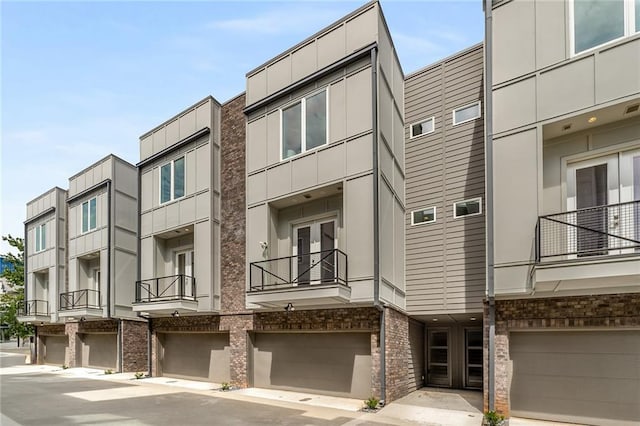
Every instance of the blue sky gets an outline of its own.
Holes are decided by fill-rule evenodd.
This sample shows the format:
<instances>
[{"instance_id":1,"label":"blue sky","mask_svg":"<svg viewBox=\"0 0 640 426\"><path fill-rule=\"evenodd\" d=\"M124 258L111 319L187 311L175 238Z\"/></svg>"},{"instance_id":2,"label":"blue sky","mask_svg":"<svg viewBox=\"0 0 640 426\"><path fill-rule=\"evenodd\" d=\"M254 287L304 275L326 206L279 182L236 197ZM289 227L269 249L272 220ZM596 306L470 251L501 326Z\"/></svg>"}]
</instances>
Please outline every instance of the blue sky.
<instances>
[{"instance_id":1,"label":"blue sky","mask_svg":"<svg viewBox=\"0 0 640 426\"><path fill-rule=\"evenodd\" d=\"M1 1L1 23L1 210L0 225L2 234L22 235L26 203L54 186L68 187L68 178L109 153L113 153L135 164L139 160L138 136L209 94L222 103L243 91L247 72L365 3L361 1L280 2L268 1L211 1L177 2L154 1L62 2ZM382 0L381 4L405 73L409 73L481 41L483 37L482 1L430 1ZM9 247L2 242L0 252L6 252Z\"/></svg>"}]
</instances>

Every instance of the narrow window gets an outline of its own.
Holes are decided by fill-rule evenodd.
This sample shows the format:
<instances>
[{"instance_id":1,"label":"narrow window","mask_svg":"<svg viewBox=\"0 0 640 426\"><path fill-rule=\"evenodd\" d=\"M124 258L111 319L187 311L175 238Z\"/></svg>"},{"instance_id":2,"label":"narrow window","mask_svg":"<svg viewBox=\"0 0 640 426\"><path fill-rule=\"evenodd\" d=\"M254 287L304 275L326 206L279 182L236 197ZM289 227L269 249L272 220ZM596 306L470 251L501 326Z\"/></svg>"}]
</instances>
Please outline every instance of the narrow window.
<instances>
[{"instance_id":1,"label":"narrow window","mask_svg":"<svg viewBox=\"0 0 640 426\"><path fill-rule=\"evenodd\" d=\"M183 197L185 194L185 158L184 156L165 164L160 167L160 204L164 203Z\"/></svg>"},{"instance_id":2,"label":"narrow window","mask_svg":"<svg viewBox=\"0 0 640 426\"><path fill-rule=\"evenodd\" d=\"M412 211L411 216L412 220L411 225L415 225L427 223L434 223L436 220L436 207L431 207L419 210Z\"/></svg>"},{"instance_id":3,"label":"narrow window","mask_svg":"<svg viewBox=\"0 0 640 426\"><path fill-rule=\"evenodd\" d=\"M410 125L410 138L414 138L423 135L428 134L433 132L435 128L434 117L433 117L421 122Z\"/></svg>"},{"instance_id":4,"label":"narrow window","mask_svg":"<svg viewBox=\"0 0 640 426\"><path fill-rule=\"evenodd\" d=\"M477 215L482 213L482 209L481 205L482 199L480 198L473 198L475 199L466 200L454 203L453 208L454 218L458 218L468 216Z\"/></svg>"},{"instance_id":5,"label":"narrow window","mask_svg":"<svg viewBox=\"0 0 640 426\"><path fill-rule=\"evenodd\" d=\"M97 220L97 198L95 197L91 199L82 203L81 213L82 217L81 219L82 227L82 233L85 233L95 229L97 225L96 218Z\"/></svg>"},{"instance_id":6,"label":"narrow window","mask_svg":"<svg viewBox=\"0 0 640 426\"><path fill-rule=\"evenodd\" d=\"M461 124L475 119L481 117L481 105L479 101L478 102L458 108L453 110L453 125Z\"/></svg>"},{"instance_id":7,"label":"narrow window","mask_svg":"<svg viewBox=\"0 0 640 426\"><path fill-rule=\"evenodd\" d=\"M327 90L320 92L304 98L289 106L281 110L282 144L282 150L281 155L283 160L307 151L321 146L327 144Z\"/></svg>"},{"instance_id":8,"label":"narrow window","mask_svg":"<svg viewBox=\"0 0 640 426\"><path fill-rule=\"evenodd\" d=\"M46 223L40 225L35 228L35 252L39 252L45 250L46 246Z\"/></svg>"}]
</instances>

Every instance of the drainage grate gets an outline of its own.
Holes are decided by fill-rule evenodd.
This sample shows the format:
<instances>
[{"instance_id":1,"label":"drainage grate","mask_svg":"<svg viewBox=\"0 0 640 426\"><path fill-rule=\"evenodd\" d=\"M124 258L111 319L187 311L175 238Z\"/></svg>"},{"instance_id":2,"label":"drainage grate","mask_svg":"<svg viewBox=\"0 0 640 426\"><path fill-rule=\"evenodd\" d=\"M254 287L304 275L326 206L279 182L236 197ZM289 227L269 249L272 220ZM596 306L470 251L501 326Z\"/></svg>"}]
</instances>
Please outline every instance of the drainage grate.
<instances>
[{"instance_id":1,"label":"drainage grate","mask_svg":"<svg viewBox=\"0 0 640 426\"><path fill-rule=\"evenodd\" d=\"M301 402L304 402L312 400L312 398L307 398L309 397L298 400Z\"/></svg>"}]
</instances>

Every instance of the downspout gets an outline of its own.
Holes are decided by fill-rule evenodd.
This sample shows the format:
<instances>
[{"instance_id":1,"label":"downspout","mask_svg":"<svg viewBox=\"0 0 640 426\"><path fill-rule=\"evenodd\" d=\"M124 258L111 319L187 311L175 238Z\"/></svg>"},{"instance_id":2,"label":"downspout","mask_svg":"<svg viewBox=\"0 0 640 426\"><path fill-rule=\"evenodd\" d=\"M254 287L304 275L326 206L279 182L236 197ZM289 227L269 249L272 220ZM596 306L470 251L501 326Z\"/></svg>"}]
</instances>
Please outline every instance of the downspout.
<instances>
[{"instance_id":1,"label":"downspout","mask_svg":"<svg viewBox=\"0 0 640 426\"><path fill-rule=\"evenodd\" d=\"M108 209L107 220L107 228L108 232L107 237L107 245L108 249L107 264L107 318L111 320L111 258L113 250L112 249L112 208L111 185L112 183L110 179L107 182L107 205Z\"/></svg>"},{"instance_id":2,"label":"downspout","mask_svg":"<svg viewBox=\"0 0 640 426\"><path fill-rule=\"evenodd\" d=\"M28 287L27 283L28 269L28 226L25 222L24 227L24 238L23 243L24 247L23 256L23 272L24 294L24 302L26 303L28 300Z\"/></svg>"},{"instance_id":3,"label":"downspout","mask_svg":"<svg viewBox=\"0 0 640 426\"><path fill-rule=\"evenodd\" d=\"M379 160L378 145L379 141L378 136L378 113L377 64L377 45L371 49L372 87L372 122L373 144L373 228L374 271L373 273L374 287L374 305L380 312L380 336L379 340L380 350L380 403L384 404L386 397L386 375L385 312L384 306L380 302L380 266L379 262L380 250L379 225Z\"/></svg>"},{"instance_id":4,"label":"downspout","mask_svg":"<svg viewBox=\"0 0 640 426\"><path fill-rule=\"evenodd\" d=\"M488 411L495 411L495 298L494 275L494 227L493 176L492 107L492 0L485 0L484 6L485 18L485 41L484 45L485 69L484 99L485 103L485 171L486 199L486 238L487 268L487 294L489 315L488 356Z\"/></svg>"},{"instance_id":5,"label":"downspout","mask_svg":"<svg viewBox=\"0 0 640 426\"><path fill-rule=\"evenodd\" d=\"M137 190L137 254L136 259L137 263L136 278L135 286L141 279L141 199L142 195L141 186L141 167L137 166L137 181L138 185ZM143 317L139 311L136 315L140 318L145 318L148 324L147 331L147 367L148 371L147 376L152 378L152 347L151 343L152 335L152 322L151 317Z\"/></svg>"}]
</instances>

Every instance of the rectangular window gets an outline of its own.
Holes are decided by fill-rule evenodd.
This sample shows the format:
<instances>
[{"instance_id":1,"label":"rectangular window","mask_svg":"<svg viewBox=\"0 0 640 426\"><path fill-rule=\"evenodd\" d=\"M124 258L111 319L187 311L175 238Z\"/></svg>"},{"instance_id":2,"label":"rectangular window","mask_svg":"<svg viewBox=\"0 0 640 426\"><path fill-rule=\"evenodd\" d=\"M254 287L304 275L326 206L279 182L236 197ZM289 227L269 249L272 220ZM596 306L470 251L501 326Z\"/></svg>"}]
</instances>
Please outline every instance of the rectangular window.
<instances>
[{"instance_id":1,"label":"rectangular window","mask_svg":"<svg viewBox=\"0 0 640 426\"><path fill-rule=\"evenodd\" d=\"M481 104L479 100L478 102L458 108L453 110L452 114L453 118L453 125L461 124L481 117Z\"/></svg>"},{"instance_id":2,"label":"rectangular window","mask_svg":"<svg viewBox=\"0 0 640 426\"><path fill-rule=\"evenodd\" d=\"M287 107L281 110L282 146L281 156L283 160L307 151L321 146L327 144L327 90L306 97Z\"/></svg>"},{"instance_id":3,"label":"rectangular window","mask_svg":"<svg viewBox=\"0 0 640 426\"><path fill-rule=\"evenodd\" d=\"M640 0L573 0L573 49L574 55L622 37L631 35L640 30Z\"/></svg>"},{"instance_id":4,"label":"rectangular window","mask_svg":"<svg viewBox=\"0 0 640 426\"><path fill-rule=\"evenodd\" d=\"M434 223L436 220L436 207L430 207L425 209L413 211L411 213L411 225L415 225L427 223Z\"/></svg>"},{"instance_id":5,"label":"rectangular window","mask_svg":"<svg viewBox=\"0 0 640 426\"><path fill-rule=\"evenodd\" d=\"M482 206L481 208L482 198L473 198L475 199L466 200L459 202L454 203L453 208L454 218L458 218L467 216L478 215L482 213Z\"/></svg>"},{"instance_id":6,"label":"rectangular window","mask_svg":"<svg viewBox=\"0 0 640 426\"><path fill-rule=\"evenodd\" d=\"M164 203L183 197L185 194L185 157L183 156L160 167L160 204Z\"/></svg>"},{"instance_id":7,"label":"rectangular window","mask_svg":"<svg viewBox=\"0 0 640 426\"><path fill-rule=\"evenodd\" d=\"M46 246L46 223L40 225L35 228L35 252L39 252L45 250Z\"/></svg>"},{"instance_id":8,"label":"rectangular window","mask_svg":"<svg viewBox=\"0 0 640 426\"><path fill-rule=\"evenodd\" d=\"M82 203L82 212L81 210L82 218L82 233L85 233L95 229L97 225L96 219L97 213L97 198L95 197Z\"/></svg>"},{"instance_id":9,"label":"rectangular window","mask_svg":"<svg viewBox=\"0 0 640 426\"><path fill-rule=\"evenodd\" d=\"M410 125L410 138L414 138L423 135L428 134L433 132L435 128L435 121L434 117L433 117L421 122Z\"/></svg>"}]
</instances>

